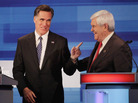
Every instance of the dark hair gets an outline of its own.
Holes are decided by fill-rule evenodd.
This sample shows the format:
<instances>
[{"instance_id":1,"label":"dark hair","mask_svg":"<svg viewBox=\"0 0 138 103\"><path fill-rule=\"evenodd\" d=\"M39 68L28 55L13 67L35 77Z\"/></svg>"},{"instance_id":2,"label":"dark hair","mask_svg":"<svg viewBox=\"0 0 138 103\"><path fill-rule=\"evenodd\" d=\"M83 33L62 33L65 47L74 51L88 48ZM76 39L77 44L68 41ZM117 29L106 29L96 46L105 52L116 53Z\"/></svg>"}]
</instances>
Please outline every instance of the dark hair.
<instances>
[{"instance_id":1,"label":"dark hair","mask_svg":"<svg viewBox=\"0 0 138 103\"><path fill-rule=\"evenodd\" d=\"M37 16L38 15L40 11L44 11L51 12L52 16L52 19L54 15L54 11L50 6L46 5L41 5L37 7L34 12L34 16Z\"/></svg>"}]
</instances>

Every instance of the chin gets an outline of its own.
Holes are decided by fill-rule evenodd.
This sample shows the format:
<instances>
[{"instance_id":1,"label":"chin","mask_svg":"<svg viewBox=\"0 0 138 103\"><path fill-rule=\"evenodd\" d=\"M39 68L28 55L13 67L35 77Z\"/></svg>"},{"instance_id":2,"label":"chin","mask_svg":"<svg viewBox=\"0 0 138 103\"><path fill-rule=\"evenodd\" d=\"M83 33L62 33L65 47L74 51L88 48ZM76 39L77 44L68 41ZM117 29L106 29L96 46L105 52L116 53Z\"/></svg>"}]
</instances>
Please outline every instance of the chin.
<instances>
[{"instance_id":1,"label":"chin","mask_svg":"<svg viewBox=\"0 0 138 103\"><path fill-rule=\"evenodd\" d=\"M46 32L41 32L41 36L42 35L46 34Z\"/></svg>"},{"instance_id":2,"label":"chin","mask_svg":"<svg viewBox=\"0 0 138 103\"><path fill-rule=\"evenodd\" d=\"M96 37L93 39L98 40Z\"/></svg>"}]
</instances>

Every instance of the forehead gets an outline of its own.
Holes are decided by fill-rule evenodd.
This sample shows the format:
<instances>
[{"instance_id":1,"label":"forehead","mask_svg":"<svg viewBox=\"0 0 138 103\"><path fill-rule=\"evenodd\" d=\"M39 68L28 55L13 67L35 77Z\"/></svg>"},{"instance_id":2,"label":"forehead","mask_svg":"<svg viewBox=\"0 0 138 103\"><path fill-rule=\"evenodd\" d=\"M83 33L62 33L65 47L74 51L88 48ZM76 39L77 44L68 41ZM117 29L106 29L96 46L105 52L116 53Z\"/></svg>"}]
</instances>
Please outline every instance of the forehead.
<instances>
[{"instance_id":1,"label":"forehead","mask_svg":"<svg viewBox=\"0 0 138 103\"><path fill-rule=\"evenodd\" d=\"M52 16L51 12L44 11L40 11L37 16L38 17L48 18L52 18Z\"/></svg>"}]
</instances>

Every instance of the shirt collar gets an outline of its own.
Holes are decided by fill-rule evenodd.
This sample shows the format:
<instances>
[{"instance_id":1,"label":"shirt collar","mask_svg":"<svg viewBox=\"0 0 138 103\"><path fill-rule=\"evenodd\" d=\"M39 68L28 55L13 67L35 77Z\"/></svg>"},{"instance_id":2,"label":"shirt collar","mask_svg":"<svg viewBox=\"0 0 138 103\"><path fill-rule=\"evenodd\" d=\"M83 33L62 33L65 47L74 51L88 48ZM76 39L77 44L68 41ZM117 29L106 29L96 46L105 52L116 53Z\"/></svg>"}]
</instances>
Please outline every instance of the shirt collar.
<instances>
[{"instance_id":1,"label":"shirt collar","mask_svg":"<svg viewBox=\"0 0 138 103\"><path fill-rule=\"evenodd\" d=\"M36 42L40 36L36 31L35 29L35 34ZM40 37L44 38L43 39L47 37L48 37L49 31Z\"/></svg>"},{"instance_id":2,"label":"shirt collar","mask_svg":"<svg viewBox=\"0 0 138 103\"><path fill-rule=\"evenodd\" d=\"M103 47L105 44L106 46L106 44L112 36L114 33L115 32L111 32L102 42Z\"/></svg>"}]
</instances>

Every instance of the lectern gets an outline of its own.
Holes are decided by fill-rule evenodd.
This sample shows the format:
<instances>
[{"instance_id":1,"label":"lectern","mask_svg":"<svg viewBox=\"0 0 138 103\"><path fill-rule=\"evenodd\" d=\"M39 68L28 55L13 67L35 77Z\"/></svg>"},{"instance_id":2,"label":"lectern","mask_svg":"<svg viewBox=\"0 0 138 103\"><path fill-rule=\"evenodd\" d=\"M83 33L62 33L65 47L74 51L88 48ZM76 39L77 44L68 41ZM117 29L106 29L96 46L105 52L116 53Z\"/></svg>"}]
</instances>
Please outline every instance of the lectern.
<instances>
[{"instance_id":1,"label":"lectern","mask_svg":"<svg viewBox=\"0 0 138 103\"><path fill-rule=\"evenodd\" d=\"M5 75L1 74L0 75L0 103L13 103L13 89L12 85L16 85L19 83L17 81Z\"/></svg>"},{"instance_id":2,"label":"lectern","mask_svg":"<svg viewBox=\"0 0 138 103\"><path fill-rule=\"evenodd\" d=\"M82 86L84 84L86 85L86 89L83 90L83 103L138 103L138 74L136 73L89 73L85 74L81 74L81 82Z\"/></svg>"}]
</instances>

